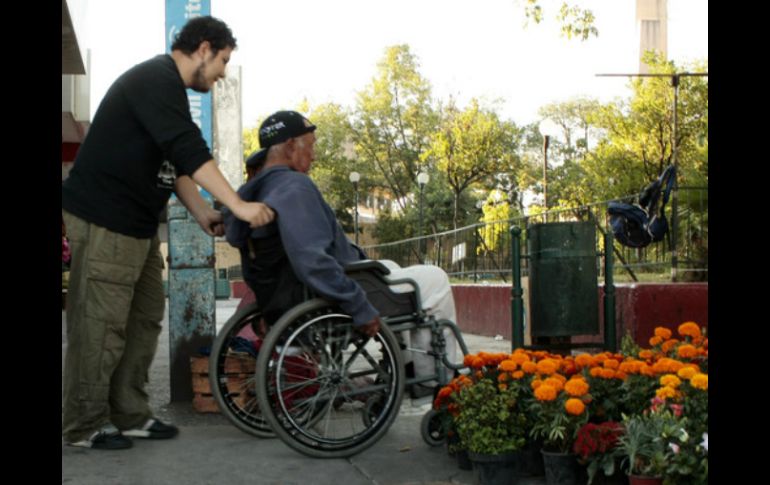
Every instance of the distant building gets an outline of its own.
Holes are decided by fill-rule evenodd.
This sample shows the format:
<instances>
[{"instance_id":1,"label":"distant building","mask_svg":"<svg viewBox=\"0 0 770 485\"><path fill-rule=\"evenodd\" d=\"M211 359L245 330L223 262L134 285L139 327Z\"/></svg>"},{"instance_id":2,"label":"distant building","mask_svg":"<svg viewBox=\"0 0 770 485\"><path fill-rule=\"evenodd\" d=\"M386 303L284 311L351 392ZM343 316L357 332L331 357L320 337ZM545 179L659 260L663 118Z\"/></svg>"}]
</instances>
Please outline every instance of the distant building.
<instances>
[{"instance_id":1,"label":"distant building","mask_svg":"<svg viewBox=\"0 0 770 485\"><path fill-rule=\"evenodd\" d=\"M654 50L662 54L665 59L667 56L667 0L637 0L636 5L636 16L637 28L639 32L639 73L649 73L649 68L641 59L642 55L649 50Z\"/></svg>"}]
</instances>

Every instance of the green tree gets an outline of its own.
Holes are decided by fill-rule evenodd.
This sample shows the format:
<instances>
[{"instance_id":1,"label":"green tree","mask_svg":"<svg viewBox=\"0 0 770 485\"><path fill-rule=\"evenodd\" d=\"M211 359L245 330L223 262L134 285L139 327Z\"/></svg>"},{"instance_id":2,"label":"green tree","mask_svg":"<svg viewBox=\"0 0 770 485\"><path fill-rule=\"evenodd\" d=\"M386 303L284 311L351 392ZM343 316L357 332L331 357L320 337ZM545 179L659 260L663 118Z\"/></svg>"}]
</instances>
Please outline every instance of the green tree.
<instances>
[{"instance_id":1,"label":"green tree","mask_svg":"<svg viewBox=\"0 0 770 485\"><path fill-rule=\"evenodd\" d=\"M378 64L378 73L367 87L358 93L352 124L353 138L356 154L361 165L371 167L372 183L389 190L394 201L403 212L411 194L417 189L416 176L423 168L420 156L428 147L430 136L438 127L438 115L432 101L430 83L418 73L418 60L411 52L408 45L397 45L386 48L384 56Z\"/></svg>"},{"instance_id":2,"label":"green tree","mask_svg":"<svg viewBox=\"0 0 770 485\"><path fill-rule=\"evenodd\" d=\"M598 37L598 30L595 26L595 17L592 10L582 7L574 3L569 3L562 1L558 11L554 16L561 26L561 34L569 39L578 38L584 41L591 36ZM549 4L549 10L552 6L555 10L555 1L543 0L523 0L523 7L526 20L525 28L530 20L536 24L542 23L544 16L544 11L543 4Z\"/></svg>"},{"instance_id":3,"label":"green tree","mask_svg":"<svg viewBox=\"0 0 770 485\"><path fill-rule=\"evenodd\" d=\"M677 72L707 72L707 61L698 62L679 68L671 61L665 61L653 53L648 53L643 59L651 68L651 73L669 75L662 77L644 77L631 79L633 94L630 100L611 103L594 112L591 122L605 134L597 146L586 158L583 164L585 171L584 186L594 199L603 200L636 193L645 185L658 176L666 166L672 162L673 92L670 75ZM705 185L708 181L708 77L680 77L677 113L678 185Z\"/></svg>"},{"instance_id":4,"label":"green tree","mask_svg":"<svg viewBox=\"0 0 770 485\"><path fill-rule=\"evenodd\" d=\"M493 110L480 108L477 99L472 99L469 107L461 111L451 102L446 110L439 129L432 135L430 147L422 155L423 160L435 160L436 168L444 173L454 195L454 228L458 227L461 208L459 204L462 193L474 184L490 178L501 171L512 170L517 163L517 158L515 153L517 130L513 122L503 122Z\"/></svg>"}]
</instances>

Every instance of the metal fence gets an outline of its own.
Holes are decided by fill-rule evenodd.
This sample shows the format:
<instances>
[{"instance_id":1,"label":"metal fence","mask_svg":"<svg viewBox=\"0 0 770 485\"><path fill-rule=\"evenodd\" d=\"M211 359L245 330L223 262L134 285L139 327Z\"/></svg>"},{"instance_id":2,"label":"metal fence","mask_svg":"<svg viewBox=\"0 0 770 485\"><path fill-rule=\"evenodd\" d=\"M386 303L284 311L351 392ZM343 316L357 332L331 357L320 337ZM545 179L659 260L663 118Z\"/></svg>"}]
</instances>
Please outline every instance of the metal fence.
<instances>
[{"instance_id":1,"label":"metal fence","mask_svg":"<svg viewBox=\"0 0 770 485\"><path fill-rule=\"evenodd\" d=\"M456 279L511 282L511 227L516 224L522 229L523 275L527 275L527 227L533 224L549 222L593 221L597 228L597 264L602 276L601 254L604 250L603 236L609 228L607 205L609 200L569 209L552 210L544 213L488 223L480 223L449 231L395 242L363 247L371 259L390 259L405 267L422 262L439 266ZM708 187L683 187L678 188L678 210L675 224L670 202L666 209L670 229L665 240L639 249L629 248L614 242L615 270L613 274L631 281L665 281L674 278L678 281L708 281ZM673 260L672 248L676 248L677 259ZM630 202L633 196L619 200Z\"/></svg>"}]
</instances>

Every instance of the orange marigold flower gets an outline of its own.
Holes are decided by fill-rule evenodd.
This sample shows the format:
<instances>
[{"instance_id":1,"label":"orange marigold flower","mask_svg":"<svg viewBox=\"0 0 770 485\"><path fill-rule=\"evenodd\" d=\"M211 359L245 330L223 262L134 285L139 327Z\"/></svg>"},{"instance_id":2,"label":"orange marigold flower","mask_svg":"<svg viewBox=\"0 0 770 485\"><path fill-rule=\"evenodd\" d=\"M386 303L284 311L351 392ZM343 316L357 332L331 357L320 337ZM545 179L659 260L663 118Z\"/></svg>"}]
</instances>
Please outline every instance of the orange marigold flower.
<instances>
[{"instance_id":1,"label":"orange marigold flower","mask_svg":"<svg viewBox=\"0 0 770 485\"><path fill-rule=\"evenodd\" d=\"M499 364L498 368L503 371L508 372L512 372L516 370L517 370L517 363L512 360L504 360Z\"/></svg>"},{"instance_id":2,"label":"orange marigold flower","mask_svg":"<svg viewBox=\"0 0 770 485\"><path fill-rule=\"evenodd\" d=\"M507 384L501 383L498 384L498 389L501 391L503 391L507 390Z\"/></svg>"},{"instance_id":3,"label":"orange marigold flower","mask_svg":"<svg viewBox=\"0 0 770 485\"><path fill-rule=\"evenodd\" d=\"M675 389L681 384L681 380L676 376L672 374L666 374L660 378L659 382L663 386L671 387Z\"/></svg>"},{"instance_id":4,"label":"orange marigold flower","mask_svg":"<svg viewBox=\"0 0 770 485\"><path fill-rule=\"evenodd\" d=\"M664 327L656 327L654 331L654 335L659 337L663 340L667 340L671 338L673 332L669 329Z\"/></svg>"},{"instance_id":5,"label":"orange marigold flower","mask_svg":"<svg viewBox=\"0 0 770 485\"><path fill-rule=\"evenodd\" d=\"M680 361L671 359L669 363L669 372L672 373L677 373L681 368L686 367L684 363Z\"/></svg>"},{"instance_id":6,"label":"orange marigold flower","mask_svg":"<svg viewBox=\"0 0 770 485\"><path fill-rule=\"evenodd\" d=\"M587 353L582 353L575 357L575 362L578 366L582 368L591 367L594 361L593 357Z\"/></svg>"},{"instance_id":7,"label":"orange marigold flower","mask_svg":"<svg viewBox=\"0 0 770 485\"><path fill-rule=\"evenodd\" d=\"M485 358L478 356L474 356L471 362L471 367L475 369L480 369L484 366L485 362Z\"/></svg>"},{"instance_id":8,"label":"orange marigold flower","mask_svg":"<svg viewBox=\"0 0 770 485\"><path fill-rule=\"evenodd\" d=\"M468 354L464 356L463 361L463 365L466 367L471 367L473 360L476 356L472 354Z\"/></svg>"},{"instance_id":9,"label":"orange marigold flower","mask_svg":"<svg viewBox=\"0 0 770 485\"><path fill-rule=\"evenodd\" d=\"M654 347L655 346L659 345L663 340L662 338L656 335L656 336L651 337L649 340L649 345Z\"/></svg>"},{"instance_id":10,"label":"orange marigold flower","mask_svg":"<svg viewBox=\"0 0 770 485\"><path fill-rule=\"evenodd\" d=\"M600 374L602 378L607 379L611 379L615 377L616 373L613 369L603 368L604 369L600 369Z\"/></svg>"},{"instance_id":11,"label":"orange marigold flower","mask_svg":"<svg viewBox=\"0 0 770 485\"><path fill-rule=\"evenodd\" d=\"M526 362L525 362L521 365L522 371L528 374L534 374L537 370L537 366L534 362L528 361Z\"/></svg>"},{"instance_id":12,"label":"orange marigold flower","mask_svg":"<svg viewBox=\"0 0 770 485\"><path fill-rule=\"evenodd\" d=\"M600 367L594 367L590 369L589 374L593 377L600 377L603 369Z\"/></svg>"},{"instance_id":13,"label":"orange marigold flower","mask_svg":"<svg viewBox=\"0 0 770 485\"><path fill-rule=\"evenodd\" d=\"M613 359L608 359L604 361L603 365L605 368L614 369L618 369L618 368L620 364L617 360Z\"/></svg>"},{"instance_id":14,"label":"orange marigold flower","mask_svg":"<svg viewBox=\"0 0 770 485\"><path fill-rule=\"evenodd\" d=\"M681 378L686 380L690 380L697 372L697 370L689 366L685 366L677 372L677 375Z\"/></svg>"},{"instance_id":15,"label":"orange marigold flower","mask_svg":"<svg viewBox=\"0 0 770 485\"><path fill-rule=\"evenodd\" d=\"M697 356L697 350L695 346L689 344L685 344L678 347L677 351L678 357L687 359L691 359Z\"/></svg>"},{"instance_id":16,"label":"orange marigold flower","mask_svg":"<svg viewBox=\"0 0 770 485\"><path fill-rule=\"evenodd\" d=\"M549 377L544 380L543 384L546 385L553 387L557 392L561 391L563 389L564 385L560 379L553 377Z\"/></svg>"},{"instance_id":17,"label":"orange marigold flower","mask_svg":"<svg viewBox=\"0 0 770 485\"><path fill-rule=\"evenodd\" d=\"M530 358L526 353L522 352L524 351L520 352L517 351L510 355L510 360L512 360L519 365L523 365L526 362L530 362Z\"/></svg>"},{"instance_id":18,"label":"orange marigold flower","mask_svg":"<svg viewBox=\"0 0 770 485\"><path fill-rule=\"evenodd\" d=\"M552 401L556 399L557 395L557 391L552 387L546 384L542 384L535 389L534 394L536 398L541 401Z\"/></svg>"},{"instance_id":19,"label":"orange marigold flower","mask_svg":"<svg viewBox=\"0 0 770 485\"><path fill-rule=\"evenodd\" d=\"M540 386L542 385L543 381L540 379L533 379L530 385L531 385L532 389L535 390Z\"/></svg>"},{"instance_id":20,"label":"orange marigold flower","mask_svg":"<svg viewBox=\"0 0 770 485\"><path fill-rule=\"evenodd\" d=\"M616 371L615 376L616 379L625 380L627 377L627 373L619 370L620 371Z\"/></svg>"},{"instance_id":21,"label":"orange marigold flower","mask_svg":"<svg viewBox=\"0 0 770 485\"><path fill-rule=\"evenodd\" d=\"M505 382L508 380L509 376L509 374L503 372L499 374L497 378L498 382Z\"/></svg>"},{"instance_id":22,"label":"orange marigold flower","mask_svg":"<svg viewBox=\"0 0 770 485\"><path fill-rule=\"evenodd\" d=\"M678 339L669 339L664 342L661 346L661 351L665 353L667 353L680 342L679 341Z\"/></svg>"},{"instance_id":23,"label":"orange marigold flower","mask_svg":"<svg viewBox=\"0 0 770 485\"><path fill-rule=\"evenodd\" d=\"M512 377L515 379L520 379L524 377L524 372L520 370L513 372Z\"/></svg>"},{"instance_id":24,"label":"orange marigold flower","mask_svg":"<svg viewBox=\"0 0 770 485\"><path fill-rule=\"evenodd\" d=\"M579 399L573 398L569 398L565 403L565 408L568 413L575 416L579 415L583 413L585 409L585 404Z\"/></svg>"},{"instance_id":25,"label":"orange marigold flower","mask_svg":"<svg viewBox=\"0 0 770 485\"><path fill-rule=\"evenodd\" d=\"M546 358L540 361L536 364L538 373L548 375L553 374L558 369L558 365L555 360Z\"/></svg>"},{"instance_id":26,"label":"orange marigold flower","mask_svg":"<svg viewBox=\"0 0 770 485\"><path fill-rule=\"evenodd\" d=\"M698 373L693 375L690 380L690 384L694 387L703 390L708 390L708 374Z\"/></svg>"},{"instance_id":27,"label":"orange marigold flower","mask_svg":"<svg viewBox=\"0 0 770 485\"><path fill-rule=\"evenodd\" d=\"M676 390L673 388L666 386L665 386L656 390L656 396L661 399L672 398L676 397Z\"/></svg>"},{"instance_id":28,"label":"orange marigold flower","mask_svg":"<svg viewBox=\"0 0 770 485\"><path fill-rule=\"evenodd\" d=\"M639 358L647 360L647 359L651 359L653 356L654 355L652 351L648 350L643 350L639 352Z\"/></svg>"},{"instance_id":29,"label":"orange marigold flower","mask_svg":"<svg viewBox=\"0 0 770 485\"><path fill-rule=\"evenodd\" d=\"M576 379L571 379L566 383L564 385L564 389L570 396L574 397L578 397L582 396L587 393L589 389L589 385L583 379L575 378Z\"/></svg>"},{"instance_id":30,"label":"orange marigold flower","mask_svg":"<svg viewBox=\"0 0 770 485\"><path fill-rule=\"evenodd\" d=\"M650 377L654 376L656 373L653 367L646 364L642 364L639 369L639 374Z\"/></svg>"},{"instance_id":31,"label":"orange marigold flower","mask_svg":"<svg viewBox=\"0 0 770 485\"><path fill-rule=\"evenodd\" d=\"M447 386L441 388L438 394L438 398L441 399L447 397L452 394L453 390L451 387Z\"/></svg>"},{"instance_id":32,"label":"orange marigold flower","mask_svg":"<svg viewBox=\"0 0 770 485\"><path fill-rule=\"evenodd\" d=\"M608 356L606 352L598 354L597 353L594 357L594 364L597 365L603 365L604 361L608 360Z\"/></svg>"},{"instance_id":33,"label":"orange marigold flower","mask_svg":"<svg viewBox=\"0 0 770 485\"><path fill-rule=\"evenodd\" d=\"M681 324L678 328L678 332L680 336L688 336L692 338L699 337L701 336L701 331L699 326L694 322L686 322Z\"/></svg>"}]
</instances>

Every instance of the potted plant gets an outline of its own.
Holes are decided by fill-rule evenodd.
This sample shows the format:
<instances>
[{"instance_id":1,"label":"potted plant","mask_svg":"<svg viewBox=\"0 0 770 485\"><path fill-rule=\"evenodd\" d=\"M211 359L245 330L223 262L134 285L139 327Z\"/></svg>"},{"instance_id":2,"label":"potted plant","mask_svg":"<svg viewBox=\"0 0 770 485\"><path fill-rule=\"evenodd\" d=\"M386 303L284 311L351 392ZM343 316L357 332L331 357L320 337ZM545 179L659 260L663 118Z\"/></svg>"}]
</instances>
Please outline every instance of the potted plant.
<instances>
[{"instance_id":1,"label":"potted plant","mask_svg":"<svg viewBox=\"0 0 770 485\"><path fill-rule=\"evenodd\" d=\"M526 424L524 415L519 408L519 388L515 385L500 384L491 378L481 378L470 386L462 388L456 397L458 411L454 419L454 425L463 446L468 450L470 458L475 465L480 485L495 484L509 484L517 474L519 456L518 452L525 444L525 432Z\"/></svg>"},{"instance_id":2,"label":"potted plant","mask_svg":"<svg viewBox=\"0 0 770 485\"><path fill-rule=\"evenodd\" d=\"M578 461L582 464L587 466L588 480L588 485L599 483L607 484L612 483L627 483L627 479L620 471L619 462L622 456L618 446L618 441L623 432L623 427L619 422L607 421L600 423L587 423L578 430L573 450L578 456Z\"/></svg>"},{"instance_id":3,"label":"potted plant","mask_svg":"<svg viewBox=\"0 0 770 485\"><path fill-rule=\"evenodd\" d=\"M645 413L623 417L624 433L619 440L619 449L624 456L623 463L628 473L631 485L646 485L661 484L668 468L672 450L669 445L673 437L684 431L681 422L669 408L660 405L659 399Z\"/></svg>"},{"instance_id":4,"label":"potted plant","mask_svg":"<svg viewBox=\"0 0 770 485\"><path fill-rule=\"evenodd\" d=\"M566 485L585 482L584 471L577 462L577 458L572 449L578 429L588 421L585 402L590 400L588 384L581 375L574 375L570 380L553 373L549 378L532 380L534 399L530 406L530 412L538 418L530 430L530 437L543 440L543 454L547 484Z\"/></svg>"}]
</instances>

